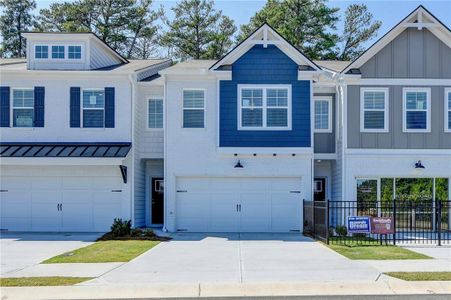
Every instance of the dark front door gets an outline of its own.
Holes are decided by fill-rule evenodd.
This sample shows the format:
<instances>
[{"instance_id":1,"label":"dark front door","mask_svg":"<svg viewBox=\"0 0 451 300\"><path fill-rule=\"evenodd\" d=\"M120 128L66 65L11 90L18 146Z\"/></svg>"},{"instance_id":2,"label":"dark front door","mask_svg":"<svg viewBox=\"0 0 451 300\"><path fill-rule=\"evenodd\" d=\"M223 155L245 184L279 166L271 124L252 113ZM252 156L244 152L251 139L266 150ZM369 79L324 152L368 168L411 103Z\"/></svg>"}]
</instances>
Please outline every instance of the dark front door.
<instances>
[{"instance_id":1,"label":"dark front door","mask_svg":"<svg viewBox=\"0 0 451 300\"><path fill-rule=\"evenodd\" d=\"M163 178L152 178L152 182L151 205L151 214L152 218L151 220L152 224L163 224L164 222L164 182Z\"/></svg>"},{"instance_id":2,"label":"dark front door","mask_svg":"<svg viewBox=\"0 0 451 300\"><path fill-rule=\"evenodd\" d=\"M326 199L326 179L324 178L315 178L314 181L314 201L325 201Z\"/></svg>"}]
</instances>

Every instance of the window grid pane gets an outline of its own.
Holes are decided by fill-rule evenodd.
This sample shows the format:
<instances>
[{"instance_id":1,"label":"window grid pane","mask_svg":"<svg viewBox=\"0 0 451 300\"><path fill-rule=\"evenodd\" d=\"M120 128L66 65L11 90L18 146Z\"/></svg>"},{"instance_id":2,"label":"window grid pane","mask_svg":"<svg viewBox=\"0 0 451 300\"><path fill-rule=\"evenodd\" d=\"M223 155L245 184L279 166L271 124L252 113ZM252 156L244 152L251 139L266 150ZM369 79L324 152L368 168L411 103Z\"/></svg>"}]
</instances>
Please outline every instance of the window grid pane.
<instances>
[{"instance_id":1,"label":"window grid pane","mask_svg":"<svg viewBox=\"0 0 451 300\"><path fill-rule=\"evenodd\" d=\"M241 98L242 107L262 107L263 105L263 89L243 89L242 92L242 100Z\"/></svg>"},{"instance_id":2,"label":"window grid pane","mask_svg":"<svg viewBox=\"0 0 451 300\"><path fill-rule=\"evenodd\" d=\"M381 91L363 91L363 128L369 130L385 130L385 96L386 98L385 92Z\"/></svg>"},{"instance_id":3,"label":"window grid pane","mask_svg":"<svg viewBox=\"0 0 451 300\"><path fill-rule=\"evenodd\" d=\"M32 109L13 109L13 127L33 127L34 117L34 110Z\"/></svg>"},{"instance_id":4,"label":"window grid pane","mask_svg":"<svg viewBox=\"0 0 451 300\"><path fill-rule=\"evenodd\" d=\"M184 90L183 93L183 103L184 109L194 108L198 109L200 108L204 108L204 91L202 90Z\"/></svg>"},{"instance_id":5,"label":"window grid pane","mask_svg":"<svg viewBox=\"0 0 451 300\"><path fill-rule=\"evenodd\" d=\"M35 46L35 58L42 59L47 59L48 57L48 46Z\"/></svg>"},{"instance_id":6,"label":"window grid pane","mask_svg":"<svg viewBox=\"0 0 451 300\"><path fill-rule=\"evenodd\" d=\"M104 113L105 97L104 90L87 90L83 92L83 127L88 128L104 128Z\"/></svg>"},{"instance_id":7,"label":"window grid pane","mask_svg":"<svg viewBox=\"0 0 451 300\"><path fill-rule=\"evenodd\" d=\"M205 99L205 95L204 90L183 90L183 128L204 128L204 115Z\"/></svg>"},{"instance_id":8,"label":"window grid pane","mask_svg":"<svg viewBox=\"0 0 451 300\"><path fill-rule=\"evenodd\" d=\"M285 108L268 108L267 111L267 126L270 127L287 127L288 125L288 116L287 109Z\"/></svg>"},{"instance_id":9,"label":"window grid pane","mask_svg":"<svg viewBox=\"0 0 451 300\"><path fill-rule=\"evenodd\" d=\"M52 46L52 58L55 59L64 59L64 46Z\"/></svg>"},{"instance_id":10,"label":"window grid pane","mask_svg":"<svg viewBox=\"0 0 451 300\"><path fill-rule=\"evenodd\" d=\"M329 128L329 101L325 100L316 100L315 103L315 129L324 130L330 129Z\"/></svg>"},{"instance_id":11,"label":"window grid pane","mask_svg":"<svg viewBox=\"0 0 451 300\"><path fill-rule=\"evenodd\" d=\"M68 58L71 59L81 59L81 46L68 46Z\"/></svg>"},{"instance_id":12,"label":"window grid pane","mask_svg":"<svg viewBox=\"0 0 451 300\"><path fill-rule=\"evenodd\" d=\"M148 113L148 127L151 128L163 128L163 100L161 99L151 99L149 100Z\"/></svg>"},{"instance_id":13,"label":"window grid pane","mask_svg":"<svg viewBox=\"0 0 451 300\"><path fill-rule=\"evenodd\" d=\"M428 108L427 97L427 93L423 91L407 91L405 95L405 111L406 129L419 130L427 130L427 117L428 119L427 112Z\"/></svg>"}]
</instances>

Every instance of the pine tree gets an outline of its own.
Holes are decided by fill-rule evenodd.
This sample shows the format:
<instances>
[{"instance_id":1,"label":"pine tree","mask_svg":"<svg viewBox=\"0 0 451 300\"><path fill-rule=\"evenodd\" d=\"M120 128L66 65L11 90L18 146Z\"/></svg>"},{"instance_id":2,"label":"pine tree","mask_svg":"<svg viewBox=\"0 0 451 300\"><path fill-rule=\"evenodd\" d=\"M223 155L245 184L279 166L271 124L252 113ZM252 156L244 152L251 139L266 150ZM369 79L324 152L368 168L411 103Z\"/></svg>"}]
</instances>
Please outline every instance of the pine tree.
<instances>
[{"instance_id":1,"label":"pine tree","mask_svg":"<svg viewBox=\"0 0 451 300\"><path fill-rule=\"evenodd\" d=\"M3 9L3 13L0 17L0 30L2 37L1 53L3 57L24 57L26 53L26 45L24 40L21 35L24 32L31 30L34 21L34 17L31 13L34 8L36 8L36 4L34 0L0 0L0 5Z\"/></svg>"}]
</instances>

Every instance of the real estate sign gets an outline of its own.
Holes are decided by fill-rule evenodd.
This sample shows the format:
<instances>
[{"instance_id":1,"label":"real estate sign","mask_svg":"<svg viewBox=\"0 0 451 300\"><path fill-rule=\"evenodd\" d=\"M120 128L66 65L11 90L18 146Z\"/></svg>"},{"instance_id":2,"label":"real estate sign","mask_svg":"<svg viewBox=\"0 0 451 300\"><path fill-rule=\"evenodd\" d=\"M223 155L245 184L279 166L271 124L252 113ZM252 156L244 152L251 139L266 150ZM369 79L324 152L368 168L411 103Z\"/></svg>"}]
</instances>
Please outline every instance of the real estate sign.
<instances>
[{"instance_id":1,"label":"real estate sign","mask_svg":"<svg viewBox=\"0 0 451 300\"><path fill-rule=\"evenodd\" d=\"M371 231L371 226L370 217L368 216L349 216L347 219L347 225L348 233L352 234L353 233L370 233Z\"/></svg>"},{"instance_id":2,"label":"real estate sign","mask_svg":"<svg viewBox=\"0 0 451 300\"><path fill-rule=\"evenodd\" d=\"M392 217L372 217L371 220L371 233L378 234L394 234L393 219Z\"/></svg>"}]
</instances>

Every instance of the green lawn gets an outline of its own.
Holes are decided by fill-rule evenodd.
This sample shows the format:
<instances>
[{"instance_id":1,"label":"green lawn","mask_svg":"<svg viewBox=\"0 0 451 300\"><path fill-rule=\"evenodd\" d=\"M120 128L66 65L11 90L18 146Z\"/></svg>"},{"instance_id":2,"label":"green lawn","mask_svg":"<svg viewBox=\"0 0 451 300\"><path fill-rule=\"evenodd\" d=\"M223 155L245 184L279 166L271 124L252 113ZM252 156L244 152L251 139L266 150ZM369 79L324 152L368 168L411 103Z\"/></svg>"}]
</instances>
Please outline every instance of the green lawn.
<instances>
[{"instance_id":1,"label":"green lawn","mask_svg":"<svg viewBox=\"0 0 451 300\"><path fill-rule=\"evenodd\" d=\"M451 272L387 272L389 273L384 273L384 274L400 279L408 281L451 281Z\"/></svg>"},{"instance_id":2,"label":"green lawn","mask_svg":"<svg viewBox=\"0 0 451 300\"><path fill-rule=\"evenodd\" d=\"M5 287L14 287L35 286L65 286L72 285L93 279L94 278L88 277L23 277L21 278L0 278L0 286Z\"/></svg>"},{"instance_id":3,"label":"green lawn","mask_svg":"<svg viewBox=\"0 0 451 300\"><path fill-rule=\"evenodd\" d=\"M329 245L326 245L331 249L348 258L358 260L358 259L365 260L386 260L413 259L431 259L431 257L396 246L391 246L381 245L376 241L367 241L366 240L364 244L360 244L356 241L351 239L347 239L343 245L343 240L340 242L331 240Z\"/></svg>"},{"instance_id":4,"label":"green lawn","mask_svg":"<svg viewBox=\"0 0 451 300\"><path fill-rule=\"evenodd\" d=\"M116 240L112 241L100 241L85 247L74 250L54 257L44 261L42 263L46 264L57 263L92 263L115 262L127 262L143 253L157 245L159 241L137 240L133 240L121 241Z\"/></svg>"}]
</instances>

